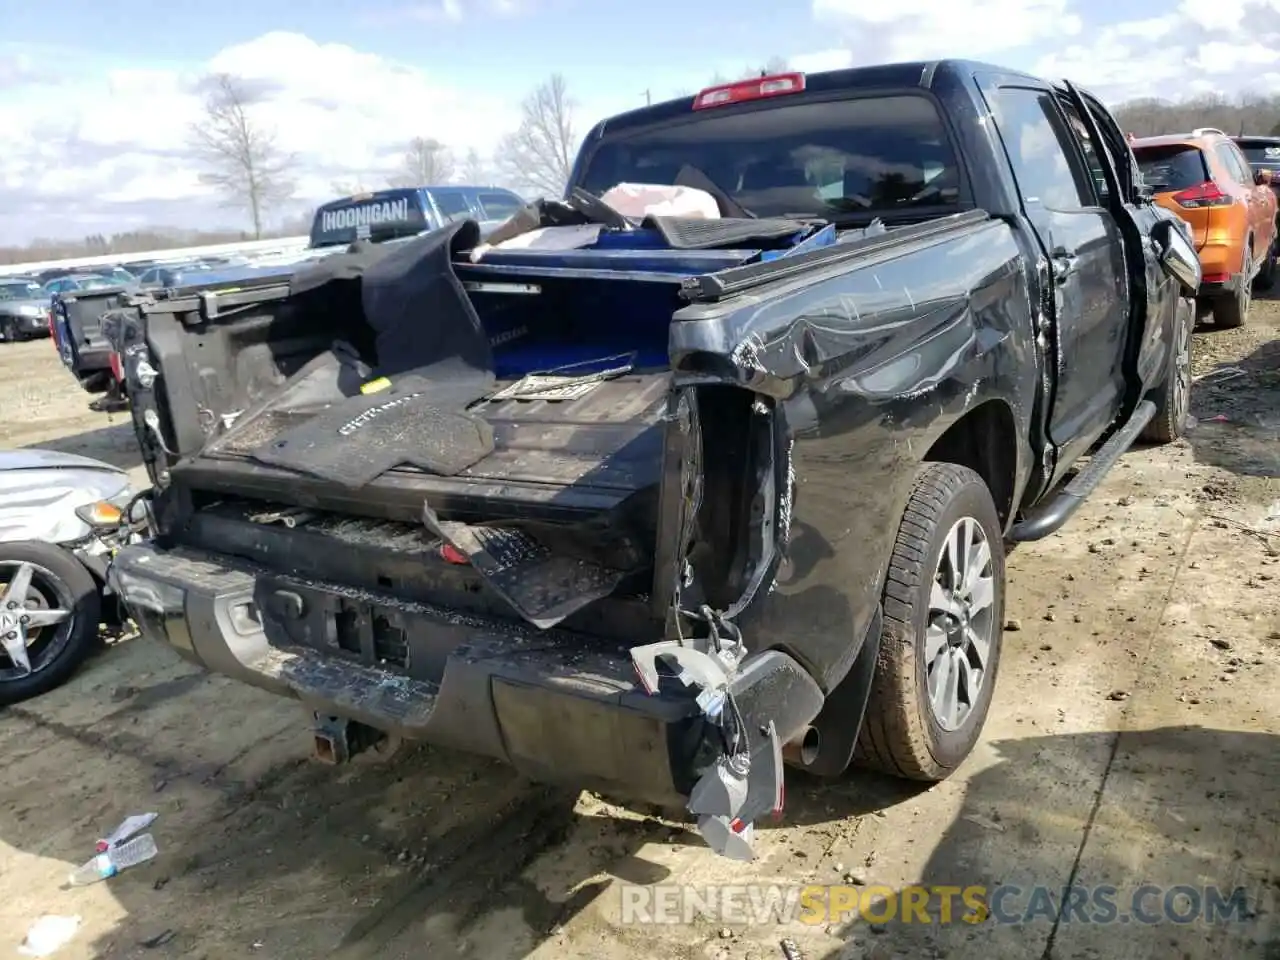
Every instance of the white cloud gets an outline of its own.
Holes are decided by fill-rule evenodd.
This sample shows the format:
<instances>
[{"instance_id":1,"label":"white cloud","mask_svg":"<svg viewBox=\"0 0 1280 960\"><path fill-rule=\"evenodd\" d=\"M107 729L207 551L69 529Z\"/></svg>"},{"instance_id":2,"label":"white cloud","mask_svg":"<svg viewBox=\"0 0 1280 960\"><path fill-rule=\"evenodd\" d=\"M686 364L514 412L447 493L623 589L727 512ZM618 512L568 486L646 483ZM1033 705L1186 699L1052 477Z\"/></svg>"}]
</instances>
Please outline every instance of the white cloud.
<instances>
[{"instance_id":1,"label":"white cloud","mask_svg":"<svg viewBox=\"0 0 1280 960\"><path fill-rule=\"evenodd\" d=\"M280 145L301 157L298 210L328 197L335 181L379 184L396 163L398 153L412 136L433 136L463 151L472 146L487 153L518 121L519 88L499 96L476 94L463 77L434 75L429 55L421 69L345 45L320 43L300 33L273 32L224 49L202 64L109 63L83 50L51 50L0 42L0 128L7 134L0 155L0 243L44 236L78 236L90 230L119 230L160 223L221 225L243 223L240 213L222 208L200 181L187 147L190 124L201 116L196 80L213 70L240 74L265 93L256 115L278 131ZM1202 91L1280 93L1280 0L1180 0L1160 15L1106 23L1110 11L1095 0L901 0L809 0L818 44L787 59L794 68L812 72L872 63L951 56L986 60L1050 77L1070 77L1112 102L1140 95L1178 98ZM389 17L456 21L515 16L539 9L539 0L401 0ZM637 87L652 86L654 97L702 86L718 70L730 76L742 62L661 63ZM580 134L597 119L640 104L640 93L615 103L602 94L606 78L576 73L570 79L570 90L581 99ZM546 71L561 67L548 58Z\"/></svg>"},{"instance_id":2,"label":"white cloud","mask_svg":"<svg viewBox=\"0 0 1280 960\"><path fill-rule=\"evenodd\" d=\"M1145 96L1174 100L1201 93L1216 92L1229 95L1247 92L1269 95L1280 92L1264 75L1264 68L1280 61L1280 0L1184 0L1178 8L1161 16L1087 28L1076 42L1040 56L1030 66L1032 73L1072 79L1113 101Z\"/></svg>"},{"instance_id":3,"label":"white cloud","mask_svg":"<svg viewBox=\"0 0 1280 960\"><path fill-rule=\"evenodd\" d=\"M892 3L878 3L865 0L812 0L815 18L843 32L853 42L870 34L881 61L925 59L940 57L984 57L1050 39L1074 36L1082 30L1082 19L1070 9L1067 0L961 0L941 5L934 0L898 0Z\"/></svg>"},{"instance_id":4,"label":"white cloud","mask_svg":"<svg viewBox=\"0 0 1280 960\"><path fill-rule=\"evenodd\" d=\"M1280 59L1280 51L1260 43L1233 43L1221 41L1211 41L1201 46L1192 64L1197 69L1210 74L1221 74L1235 72L1238 68L1271 64Z\"/></svg>"},{"instance_id":5,"label":"white cloud","mask_svg":"<svg viewBox=\"0 0 1280 960\"><path fill-rule=\"evenodd\" d=\"M201 117L201 98L195 82L209 71L240 75L267 93L253 109L258 120L276 129L280 146L306 160L299 177L301 206L328 198L333 180L358 175L375 180L395 167L397 154L413 136L430 135L463 151L472 146L486 153L518 120L515 97L495 99L437 79L426 72L339 44L320 44L299 33L275 32L223 50L206 63L183 70L143 67L110 70L57 84L14 81L0 98L0 127L6 131L5 148L0 155L0 243L40 234L77 233L74 210L34 231L27 211L53 201L105 207L157 201L186 201L215 223L237 223L240 219L233 211L215 212L215 201L198 180L198 171L188 156L189 126ZM141 209L118 211L120 230L145 223L149 213Z\"/></svg>"},{"instance_id":6,"label":"white cloud","mask_svg":"<svg viewBox=\"0 0 1280 960\"><path fill-rule=\"evenodd\" d=\"M819 72L849 68L854 65L854 57L851 50L837 48L798 55L788 58L788 64L792 69L803 72Z\"/></svg>"}]
</instances>

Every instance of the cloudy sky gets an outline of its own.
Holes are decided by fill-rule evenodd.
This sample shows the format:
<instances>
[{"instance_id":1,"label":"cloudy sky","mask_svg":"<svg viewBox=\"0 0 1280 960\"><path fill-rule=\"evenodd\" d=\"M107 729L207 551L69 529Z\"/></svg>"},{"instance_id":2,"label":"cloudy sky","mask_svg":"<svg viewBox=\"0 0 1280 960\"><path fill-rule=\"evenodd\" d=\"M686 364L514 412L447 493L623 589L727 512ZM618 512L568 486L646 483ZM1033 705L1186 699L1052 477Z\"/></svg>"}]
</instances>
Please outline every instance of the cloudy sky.
<instances>
[{"instance_id":1,"label":"cloudy sky","mask_svg":"<svg viewBox=\"0 0 1280 960\"><path fill-rule=\"evenodd\" d=\"M346 6L291 0L173 0L160 4L130 0L0 0L0 243L121 230L143 225L242 226L240 217L206 194L186 153L189 124L200 115L194 82L212 70L255 79L271 93L260 114L304 160L298 203L314 204L331 194L333 182L386 175L406 140L421 135L485 153L518 121L518 100L550 72L560 70L579 104L580 129L611 113L643 104L646 90L656 99L704 86L709 77L778 56L807 71L898 59L965 55L1084 83L1111 101L1138 95L1177 97L1204 90L1280 92L1280 0L890 0L370 0Z\"/></svg>"}]
</instances>

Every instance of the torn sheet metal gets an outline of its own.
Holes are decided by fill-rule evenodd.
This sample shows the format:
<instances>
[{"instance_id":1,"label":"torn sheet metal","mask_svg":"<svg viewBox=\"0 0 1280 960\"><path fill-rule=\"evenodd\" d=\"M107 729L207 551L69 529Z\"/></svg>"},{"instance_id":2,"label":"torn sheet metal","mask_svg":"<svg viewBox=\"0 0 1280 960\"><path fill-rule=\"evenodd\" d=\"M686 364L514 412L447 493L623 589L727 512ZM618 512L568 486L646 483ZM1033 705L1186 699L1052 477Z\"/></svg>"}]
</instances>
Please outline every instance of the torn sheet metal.
<instances>
[{"instance_id":1,"label":"torn sheet metal","mask_svg":"<svg viewBox=\"0 0 1280 960\"><path fill-rule=\"evenodd\" d=\"M541 629L548 629L584 607L612 593L627 578L643 571L650 563L649 555L625 535L584 524L579 526L540 524L473 525L454 521L441 521L429 505L423 504L423 521L428 530L445 540L479 573L486 583L526 620Z\"/></svg>"}]
</instances>

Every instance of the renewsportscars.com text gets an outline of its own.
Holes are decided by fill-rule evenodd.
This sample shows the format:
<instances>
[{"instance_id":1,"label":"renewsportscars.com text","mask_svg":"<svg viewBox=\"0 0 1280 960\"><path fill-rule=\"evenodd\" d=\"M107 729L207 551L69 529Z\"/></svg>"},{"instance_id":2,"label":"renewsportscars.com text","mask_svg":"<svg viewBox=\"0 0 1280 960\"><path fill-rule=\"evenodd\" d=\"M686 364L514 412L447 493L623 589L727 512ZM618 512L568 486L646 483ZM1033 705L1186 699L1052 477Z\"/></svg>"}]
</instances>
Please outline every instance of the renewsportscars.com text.
<instances>
[{"instance_id":1,"label":"renewsportscars.com text","mask_svg":"<svg viewBox=\"0 0 1280 960\"><path fill-rule=\"evenodd\" d=\"M643 886L621 886L621 919L624 924L689 924L700 921L740 924L798 923L820 925L861 920L869 923L948 924L954 923L1015 925L1054 922L1092 924L1221 924L1248 919L1248 893L1242 886L1230 890L1204 885L1074 886L1070 888L1008 885L914 885L895 890L887 886L818 885L796 886L777 885Z\"/></svg>"}]
</instances>

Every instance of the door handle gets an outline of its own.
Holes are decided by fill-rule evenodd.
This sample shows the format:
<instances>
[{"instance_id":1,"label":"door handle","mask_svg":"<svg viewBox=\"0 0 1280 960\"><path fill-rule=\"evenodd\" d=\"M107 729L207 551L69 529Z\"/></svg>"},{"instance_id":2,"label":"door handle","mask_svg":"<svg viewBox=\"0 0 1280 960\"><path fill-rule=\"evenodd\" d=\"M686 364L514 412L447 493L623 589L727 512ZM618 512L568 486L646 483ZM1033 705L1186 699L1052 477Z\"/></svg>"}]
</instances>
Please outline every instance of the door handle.
<instances>
[{"instance_id":1,"label":"door handle","mask_svg":"<svg viewBox=\"0 0 1280 960\"><path fill-rule=\"evenodd\" d=\"M1078 262L1078 257L1074 255L1062 254L1057 254L1052 259L1054 278L1058 280L1066 279L1074 270Z\"/></svg>"}]
</instances>

